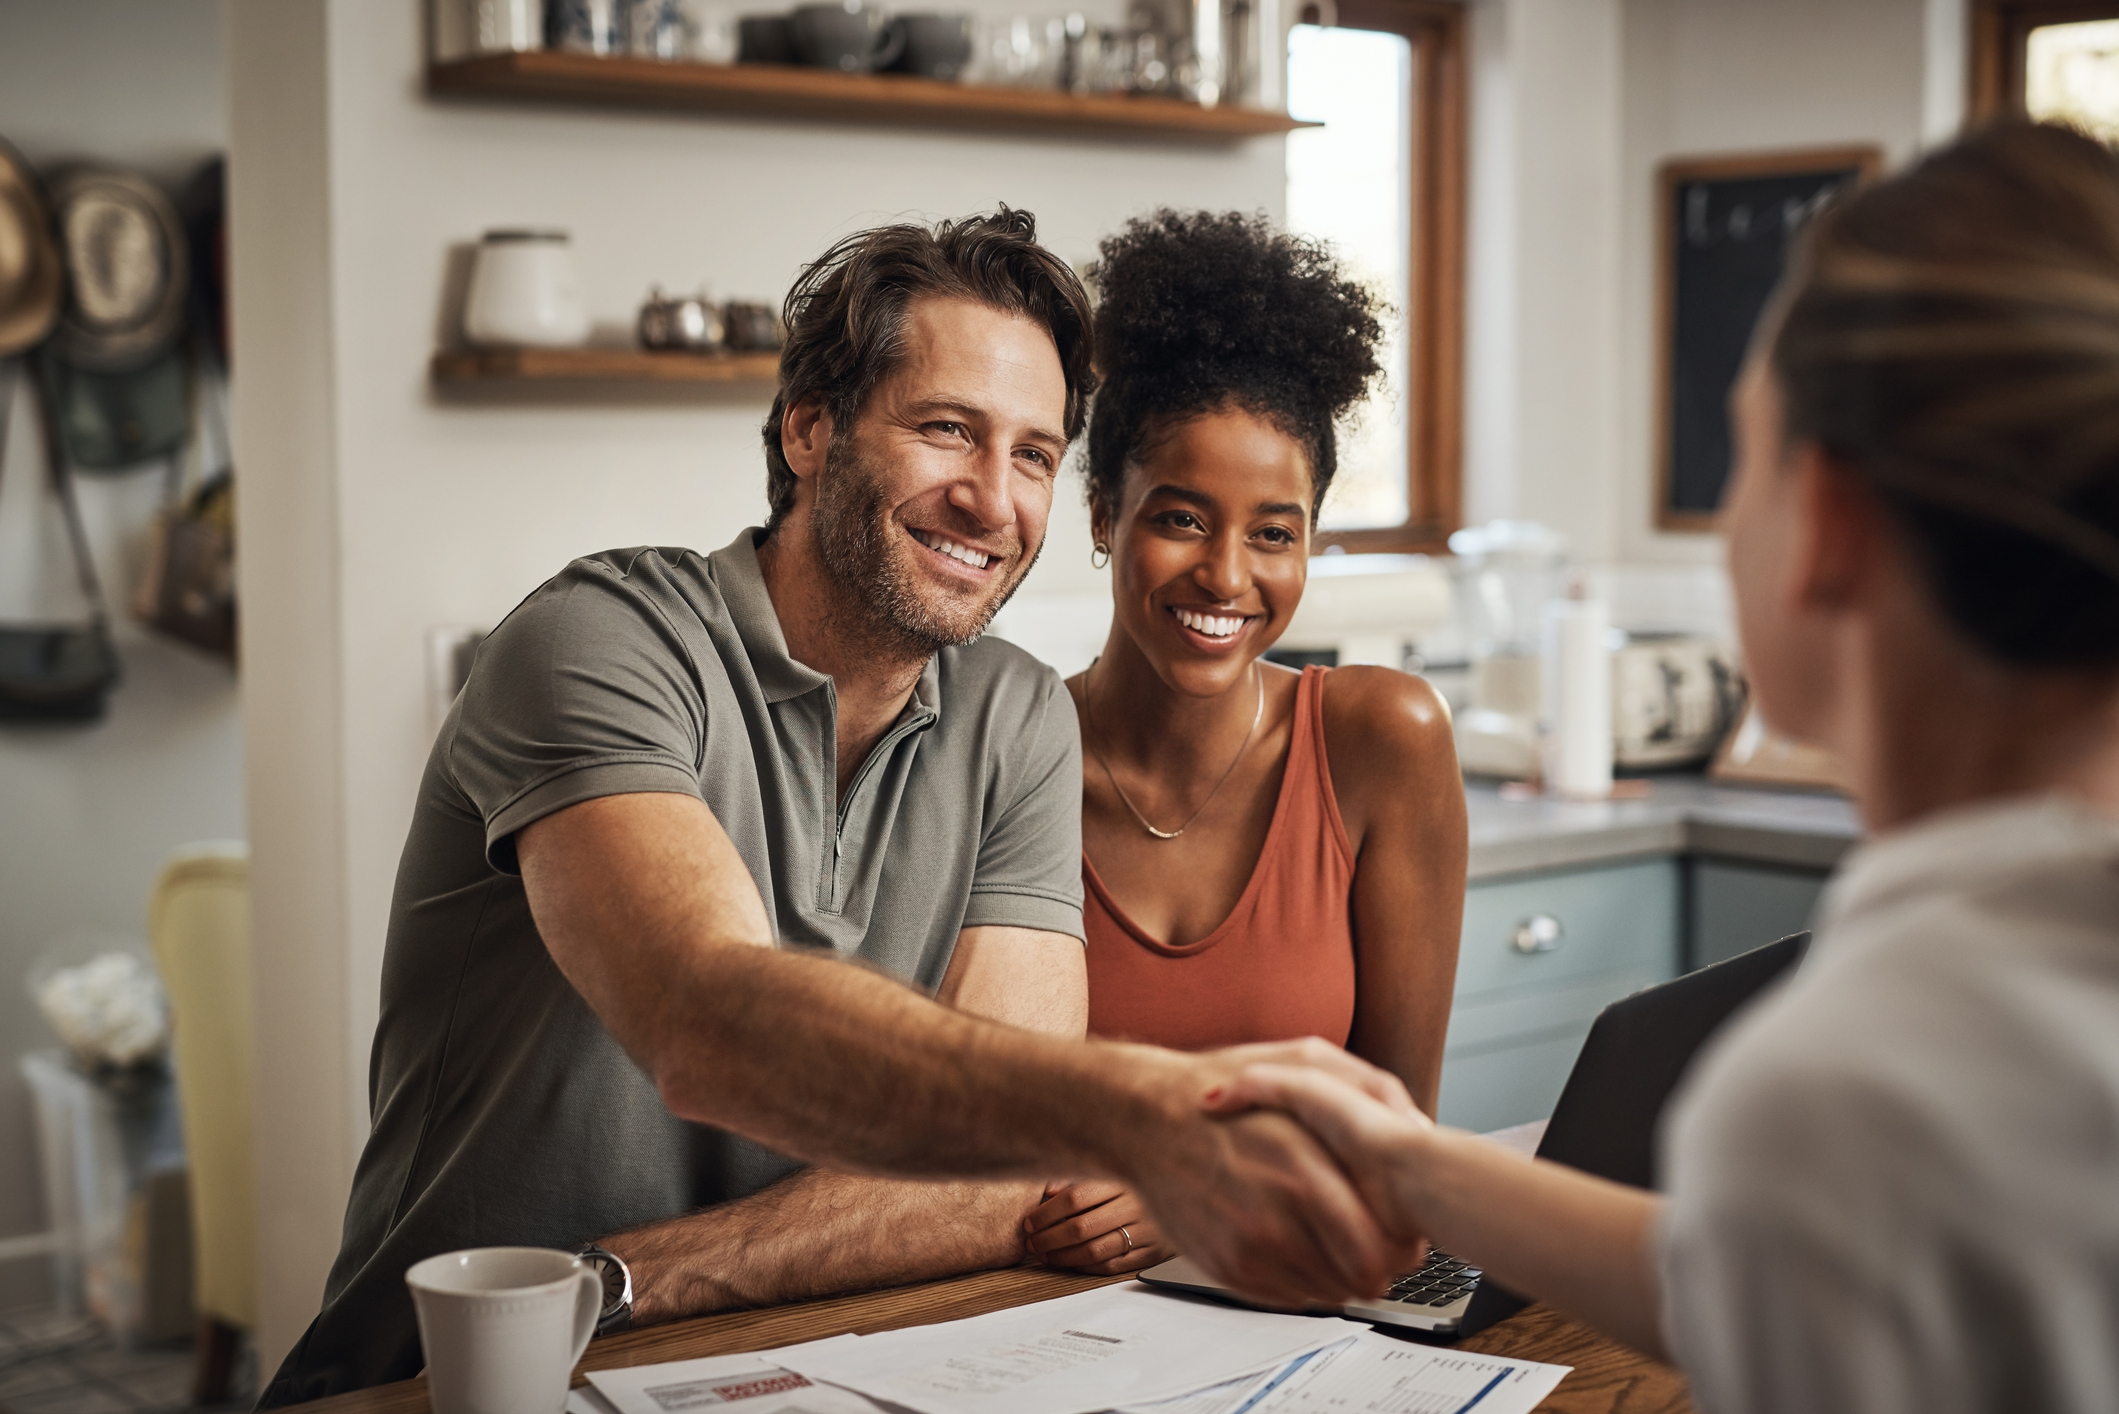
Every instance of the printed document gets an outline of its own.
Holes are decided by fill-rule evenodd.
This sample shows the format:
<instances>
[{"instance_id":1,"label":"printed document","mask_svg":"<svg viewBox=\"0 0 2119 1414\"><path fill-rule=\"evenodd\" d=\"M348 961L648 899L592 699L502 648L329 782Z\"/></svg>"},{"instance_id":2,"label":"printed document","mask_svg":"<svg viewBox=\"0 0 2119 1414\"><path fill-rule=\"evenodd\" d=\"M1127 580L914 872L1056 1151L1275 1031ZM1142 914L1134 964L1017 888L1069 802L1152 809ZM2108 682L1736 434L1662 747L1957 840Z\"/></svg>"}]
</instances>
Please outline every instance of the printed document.
<instances>
[{"instance_id":1,"label":"printed document","mask_svg":"<svg viewBox=\"0 0 2119 1414\"><path fill-rule=\"evenodd\" d=\"M590 1384L608 1407L599 1411L595 1401L582 1401L579 1410L571 1397L568 1414L687 1414L691 1410L710 1414L881 1414L876 1404L851 1391L820 1384L771 1362L777 1352L703 1358L588 1373Z\"/></svg>"},{"instance_id":2,"label":"printed document","mask_svg":"<svg viewBox=\"0 0 2119 1414\"><path fill-rule=\"evenodd\" d=\"M1278 1369L1295 1357L1332 1344L1365 1327L1341 1319L1284 1315L1235 1308L1126 1283L977 1317L863 1337L845 1336L772 1351L770 1358L787 1369L925 1414L1086 1414L1174 1399L1247 1374Z\"/></svg>"},{"instance_id":3,"label":"printed document","mask_svg":"<svg viewBox=\"0 0 2119 1414\"><path fill-rule=\"evenodd\" d=\"M1255 1372L1190 1393L1117 1411L1113 1414L1237 1414L1274 1379L1275 1371L1268 1369Z\"/></svg>"},{"instance_id":4,"label":"printed document","mask_svg":"<svg viewBox=\"0 0 2119 1414\"><path fill-rule=\"evenodd\" d=\"M1527 1414L1569 1374L1571 1367L1413 1344L1367 1331L1318 1353L1283 1373L1272 1389L1241 1410L1240 1414Z\"/></svg>"}]
</instances>

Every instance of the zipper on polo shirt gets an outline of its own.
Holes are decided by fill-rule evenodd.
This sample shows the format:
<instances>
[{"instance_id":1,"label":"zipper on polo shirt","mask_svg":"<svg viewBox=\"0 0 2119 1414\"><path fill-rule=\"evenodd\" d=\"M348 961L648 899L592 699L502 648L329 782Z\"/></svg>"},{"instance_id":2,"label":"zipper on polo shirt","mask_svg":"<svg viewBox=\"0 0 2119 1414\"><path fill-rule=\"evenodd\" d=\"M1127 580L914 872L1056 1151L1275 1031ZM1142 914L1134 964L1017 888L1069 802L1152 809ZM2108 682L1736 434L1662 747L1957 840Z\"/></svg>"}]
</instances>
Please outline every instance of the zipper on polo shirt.
<instances>
[{"instance_id":1,"label":"zipper on polo shirt","mask_svg":"<svg viewBox=\"0 0 2119 1414\"><path fill-rule=\"evenodd\" d=\"M899 741L932 720L931 715L924 712L897 724L870 750L849 786L837 813L830 858L825 863L828 902L822 911L835 914L842 910L843 902L840 896L839 864L844 852L844 832L851 809L880 760L889 756Z\"/></svg>"}]
</instances>

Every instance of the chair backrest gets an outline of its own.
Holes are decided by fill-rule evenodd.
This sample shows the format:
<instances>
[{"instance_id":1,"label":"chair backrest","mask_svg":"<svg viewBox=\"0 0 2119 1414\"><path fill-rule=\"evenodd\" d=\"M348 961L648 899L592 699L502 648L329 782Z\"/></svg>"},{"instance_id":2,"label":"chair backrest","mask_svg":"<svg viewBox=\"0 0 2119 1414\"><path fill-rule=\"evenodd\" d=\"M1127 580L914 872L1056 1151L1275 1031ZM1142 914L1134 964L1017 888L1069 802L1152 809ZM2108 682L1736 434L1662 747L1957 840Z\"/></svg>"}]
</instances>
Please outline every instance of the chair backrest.
<instances>
[{"instance_id":1,"label":"chair backrest","mask_svg":"<svg viewBox=\"0 0 2119 1414\"><path fill-rule=\"evenodd\" d=\"M255 1048L246 853L240 844L187 847L164 868L151 897L148 933L171 1002L174 1052L190 1173L199 1313L238 1327L255 1328L257 1317L253 1068Z\"/></svg>"}]
</instances>

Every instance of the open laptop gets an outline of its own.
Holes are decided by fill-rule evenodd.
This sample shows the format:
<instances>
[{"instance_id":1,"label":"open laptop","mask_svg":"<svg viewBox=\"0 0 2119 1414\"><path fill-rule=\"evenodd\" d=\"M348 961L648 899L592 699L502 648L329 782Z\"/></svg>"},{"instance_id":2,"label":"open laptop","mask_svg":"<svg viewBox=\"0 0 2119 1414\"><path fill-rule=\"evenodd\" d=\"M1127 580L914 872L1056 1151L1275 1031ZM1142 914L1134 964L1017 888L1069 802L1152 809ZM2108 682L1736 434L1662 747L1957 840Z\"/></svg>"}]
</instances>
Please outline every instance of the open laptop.
<instances>
[{"instance_id":1,"label":"open laptop","mask_svg":"<svg viewBox=\"0 0 2119 1414\"><path fill-rule=\"evenodd\" d=\"M1806 931L1642 991L1603 1009L1586 1038L1537 1150L1537 1156L1635 1187L1655 1187L1655 1130L1663 1108L1701 1045L1735 1012L1800 960L1812 936ZM1433 1250L1420 1269L1398 1279L1384 1298L1350 1304L1334 1313L1401 1328L1404 1333L1454 1339L1472 1334L1520 1309L1526 1301L1444 1251ZM1140 1280L1160 1287L1233 1300L1234 1296L1182 1256L1139 1273Z\"/></svg>"}]
</instances>

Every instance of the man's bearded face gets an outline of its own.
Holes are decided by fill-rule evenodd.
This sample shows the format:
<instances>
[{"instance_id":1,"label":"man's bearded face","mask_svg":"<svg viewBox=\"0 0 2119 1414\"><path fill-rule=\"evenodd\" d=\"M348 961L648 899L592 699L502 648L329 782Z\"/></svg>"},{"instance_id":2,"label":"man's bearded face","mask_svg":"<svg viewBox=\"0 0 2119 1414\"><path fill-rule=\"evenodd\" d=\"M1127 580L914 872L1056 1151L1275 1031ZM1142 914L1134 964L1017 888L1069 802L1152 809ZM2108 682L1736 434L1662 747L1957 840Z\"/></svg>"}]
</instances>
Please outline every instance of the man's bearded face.
<instances>
[{"instance_id":1,"label":"man's bearded face","mask_svg":"<svg viewBox=\"0 0 2119 1414\"><path fill-rule=\"evenodd\" d=\"M914 526L904 523L892 502L889 469L863 447L851 426L846 434L832 436L817 487L813 513L819 555L842 597L868 628L891 636L903 649L926 656L942 647L967 645L980 637L1035 562L1012 525L1005 530L983 585L967 585L937 573L924 558L943 554L934 544L949 540L948 526ZM965 533L965 539L992 546L993 536Z\"/></svg>"}]
</instances>

